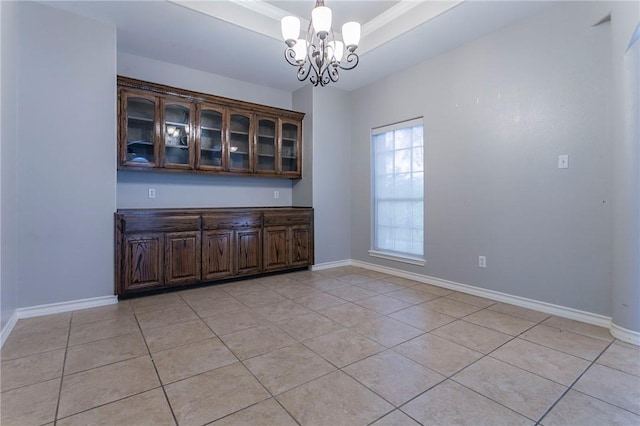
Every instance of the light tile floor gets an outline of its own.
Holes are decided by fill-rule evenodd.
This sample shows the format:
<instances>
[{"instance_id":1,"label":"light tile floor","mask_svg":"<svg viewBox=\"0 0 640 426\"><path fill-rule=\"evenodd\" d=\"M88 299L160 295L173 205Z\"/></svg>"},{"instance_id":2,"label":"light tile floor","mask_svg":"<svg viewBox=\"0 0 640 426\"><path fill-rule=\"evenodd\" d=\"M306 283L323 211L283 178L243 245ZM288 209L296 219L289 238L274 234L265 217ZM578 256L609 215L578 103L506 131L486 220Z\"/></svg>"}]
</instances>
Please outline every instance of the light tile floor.
<instances>
[{"instance_id":1,"label":"light tile floor","mask_svg":"<svg viewBox=\"0 0 640 426\"><path fill-rule=\"evenodd\" d=\"M320 425L507 425L640 425L640 348L614 340L606 329L351 266L318 272L305 271L128 300L115 305L18 321L1 352L1 425L174 425Z\"/></svg>"}]
</instances>

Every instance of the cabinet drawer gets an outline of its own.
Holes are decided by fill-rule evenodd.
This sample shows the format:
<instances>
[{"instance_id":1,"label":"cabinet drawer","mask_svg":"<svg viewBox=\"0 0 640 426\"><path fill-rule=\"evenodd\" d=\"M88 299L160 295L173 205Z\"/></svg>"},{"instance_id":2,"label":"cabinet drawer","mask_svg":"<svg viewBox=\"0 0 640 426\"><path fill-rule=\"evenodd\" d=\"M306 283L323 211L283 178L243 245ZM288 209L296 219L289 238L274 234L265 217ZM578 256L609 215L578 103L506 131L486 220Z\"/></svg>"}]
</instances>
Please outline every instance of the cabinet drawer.
<instances>
[{"instance_id":1,"label":"cabinet drawer","mask_svg":"<svg viewBox=\"0 0 640 426\"><path fill-rule=\"evenodd\" d=\"M262 216L261 214L251 213L247 212L245 215L240 213L231 215L227 214L205 215L202 217L204 230L225 229L261 228Z\"/></svg>"},{"instance_id":2,"label":"cabinet drawer","mask_svg":"<svg viewBox=\"0 0 640 426\"><path fill-rule=\"evenodd\" d=\"M164 232L187 231L199 230L200 216L167 216L163 217L145 216L125 216L122 220L123 230L125 233L138 232Z\"/></svg>"},{"instance_id":3,"label":"cabinet drawer","mask_svg":"<svg viewBox=\"0 0 640 426\"><path fill-rule=\"evenodd\" d=\"M311 223L311 212L302 212L286 213L265 213L264 218L264 226L277 226L300 225L307 225Z\"/></svg>"}]
</instances>

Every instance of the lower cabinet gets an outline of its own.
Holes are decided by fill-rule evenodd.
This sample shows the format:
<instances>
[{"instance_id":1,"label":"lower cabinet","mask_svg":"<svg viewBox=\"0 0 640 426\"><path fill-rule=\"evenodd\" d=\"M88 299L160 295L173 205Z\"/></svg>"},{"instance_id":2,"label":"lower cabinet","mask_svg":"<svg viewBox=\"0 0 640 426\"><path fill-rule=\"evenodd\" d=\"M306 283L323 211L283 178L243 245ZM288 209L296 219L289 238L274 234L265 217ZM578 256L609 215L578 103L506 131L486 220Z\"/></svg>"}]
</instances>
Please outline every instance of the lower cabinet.
<instances>
[{"instance_id":1,"label":"lower cabinet","mask_svg":"<svg viewBox=\"0 0 640 426\"><path fill-rule=\"evenodd\" d=\"M185 285L243 276L250 276L272 271L303 267L313 264L313 210L309 208L275 208L267 209L251 208L247 209L215 209L119 210L115 215L116 239L115 249L116 277L115 294L122 295L136 293L165 287Z\"/></svg>"},{"instance_id":2,"label":"lower cabinet","mask_svg":"<svg viewBox=\"0 0 640 426\"><path fill-rule=\"evenodd\" d=\"M290 266L295 267L308 265L313 263L312 227L308 226L293 226L290 231L291 251L291 257Z\"/></svg>"},{"instance_id":3,"label":"lower cabinet","mask_svg":"<svg viewBox=\"0 0 640 426\"><path fill-rule=\"evenodd\" d=\"M200 231L189 231L185 232L173 232L165 234L165 285L185 284L199 281L201 274L201 238Z\"/></svg>"},{"instance_id":4,"label":"lower cabinet","mask_svg":"<svg viewBox=\"0 0 640 426\"><path fill-rule=\"evenodd\" d=\"M135 290L142 290L163 285L164 281L163 276L164 238L163 234L135 234L124 237L124 269L122 279L122 290L126 291Z\"/></svg>"},{"instance_id":5,"label":"lower cabinet","mask_svg":"<svg viewBox=\"0 0 640 426\"><path fill-rule=\"evenodd\" d=\"M245 230L239 230L235 231L236 252L236 266L235 273L238 275L242 275L255 274L261 272L261 229L247 229Z\"/></svg>"},{"instance_id":6,"label":"lower cabinet","mask_svg":"<svg viewBox=\"0 0 640 426\"><path fill-rule=\"evenodd\" d=\"M234 250L234 231L230 230L210 230L208 231L203 231L202 252L202 278L205 280L212 280L227 277L234 274L234 258L233 254Z\"/></svg>"},{"instance_id":7,"label":"lower cabinet","mask_svg":"<svg viewBox=\"0 0 640 426\"><path fill-rule=\"evenodd\" d=\"M265 270L279 270L298 267L313 264L313 219L311 211L302 211L286 214L282 212L271 212L265 213L264 244L264 258Z\"/></svg>"},{"instance_id":8,"label":"lower cabinet","mask_svg":"<svg viewBox=\"0 0 640 426\"><path fill-rule=\"evenodd\" d=\"M265 228L264 241L264 258L265 270L276 270L286 268L289 263L289 258L288 229L285 227L270 227Z\"/></svg>"}]
</instances>

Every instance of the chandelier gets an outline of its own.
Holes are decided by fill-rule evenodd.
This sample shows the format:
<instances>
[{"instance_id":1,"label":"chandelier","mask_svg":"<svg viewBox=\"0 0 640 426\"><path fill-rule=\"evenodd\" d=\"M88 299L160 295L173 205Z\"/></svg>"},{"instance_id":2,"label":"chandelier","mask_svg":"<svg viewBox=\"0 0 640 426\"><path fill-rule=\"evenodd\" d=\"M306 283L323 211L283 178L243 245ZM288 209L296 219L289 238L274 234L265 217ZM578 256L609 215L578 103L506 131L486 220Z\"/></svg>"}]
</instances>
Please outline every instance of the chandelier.
<instances>
[{"instance_id":1,"label":"chandelier","mask_svg":"<svg viewBox=\"0 0 640 426\"><path fill-rule=\"evenodd\" d=\"M319 83L322 87L331 82L337 82L339 78L338 69L349 70L355 68L359 62L359 58L355 51L358 45L360 37L360 24L356 22L347 22L342 27L342 35L343 41L338 40L331 28L332 13L330 8L324 6L324 0L317 0L316 5L312 12L312 18L309 24L305 38L298 38L300 34L300 19L294 16L287 16L281 19L282 36L287 46L284 53L288 64L298 67L297 77L300 82L308 79L316 87ZM346 57L344 55L346 45Z\"/></svg>"}]
</instances>

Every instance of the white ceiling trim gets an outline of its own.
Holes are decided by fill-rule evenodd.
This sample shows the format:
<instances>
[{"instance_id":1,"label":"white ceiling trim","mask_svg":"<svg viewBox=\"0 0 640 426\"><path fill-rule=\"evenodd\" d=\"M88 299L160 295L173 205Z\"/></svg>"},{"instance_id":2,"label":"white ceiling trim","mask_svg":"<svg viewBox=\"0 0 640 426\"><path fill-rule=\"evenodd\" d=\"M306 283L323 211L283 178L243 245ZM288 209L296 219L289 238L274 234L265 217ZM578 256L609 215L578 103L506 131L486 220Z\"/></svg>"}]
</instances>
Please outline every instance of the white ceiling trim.
<instances>
[{"instance_id":1,"label":"white ceiling trim","mask_svg":"<svg viewBox=\"0 0 640 426\"><path fill-rule=\"evenodd\" d=\"M260 13L275 20L279 21L285 16L289 15L287 12L262 0L228 0L255 12Z\"/></svg>"},{"instance_id":2,"label":"white ceiling trim","mask_svg":"<svg viewBox=\"0 0 640 426\"><path fill-rule=\"evenodd\" d=\"M453 8L465 2L467 0L439 1L419 1L403 0L399 3L375 18L365 25L362 32L366 31L366 37L363 35L358 51L360 55L364 54L379 47L388 42L417 27L443 14ZM372 23L371 28L368 26Z\"/></svg>"},{"instance_id":3,"label":"white ceiling trim","mask_svg":"<svg viewBox=\"0 0 640 426\"><path fill-rule=\"evenodd\" d=\"M402 0L397 4L393 6L363 25L361 42L358 51L361 55L378 47L464 2L466 0L444 1ZM276 40L282 41L279 22L284 16L291 15L287 12L262 0L230 0L226 2L208 2L185 0L168 0L173 3L261 34ZM309 21L301 17L301 27L304 33L309 25Z\"/></svg>"},{"instance_id":4,"label":"white ceiling trim","mask_svg":"<svg viewBox=\"0 0 640 426\"><path fill-rule=\"evenodd\" d=\"M170 2L195 11L227 22L255 32L277 40L282 39L279 21L281 17L287 15L285 12L266 3L261 0L241 1L234 0L230 1L213 1L205 2L201 1L179 0L167 0ZM276 10L283 14L278 18L274 18Z\"/></svg>"},{"instance_id":5,"label":"white ceiling trim","mask_svg":"<svg viewBox=\"0 0 640 426\"><path fill-rule=\"evenodd\" d=\"M378 30L382 27L397 19L401 16L420 4L420 1L410 0L401 0L400 2L372 19L368 22L363 24L361 33L363 37Z\"/></svg>"}]
</instances>

